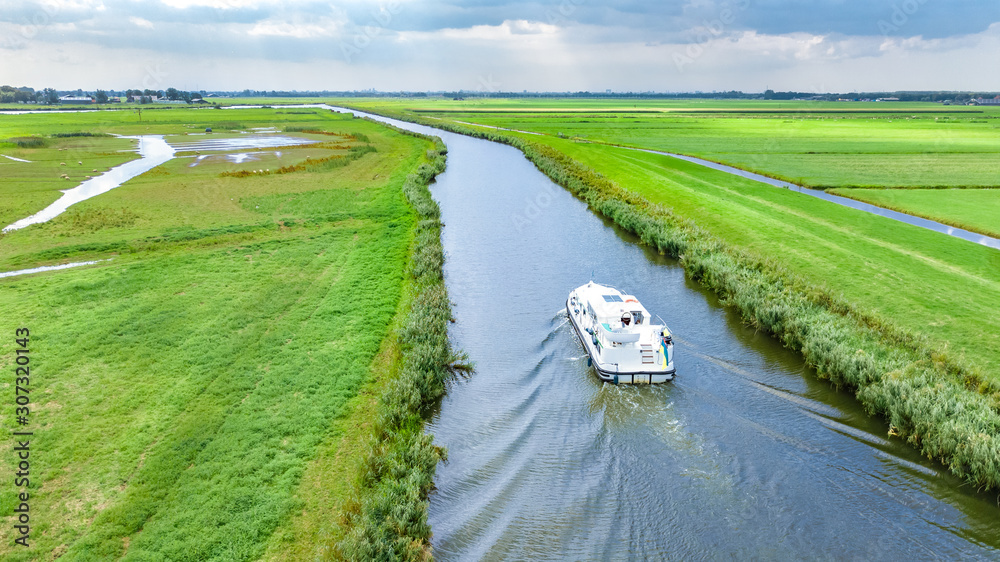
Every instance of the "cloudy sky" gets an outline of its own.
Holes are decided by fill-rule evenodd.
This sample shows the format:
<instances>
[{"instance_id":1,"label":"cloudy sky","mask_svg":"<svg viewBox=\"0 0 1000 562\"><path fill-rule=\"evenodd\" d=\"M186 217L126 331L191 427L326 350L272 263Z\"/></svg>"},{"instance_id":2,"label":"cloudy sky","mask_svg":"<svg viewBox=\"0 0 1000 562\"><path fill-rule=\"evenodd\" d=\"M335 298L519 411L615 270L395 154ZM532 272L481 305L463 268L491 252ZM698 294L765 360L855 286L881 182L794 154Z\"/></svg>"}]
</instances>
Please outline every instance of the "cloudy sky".
<instances>
[{"instance_id":1,"label":"cloudy sky","mask_svg":"<svg viewBox=\"0 0 1000 562\"><path fill-rule=\"evenodd\" d=\"M253 0L0 0L0 83L38 88L227 90L258 89L540 91L636 91L787 90L825 92L888 90L1000 90L1000 3L995 0L569 0L352 0L281 2Z\"/></svg>"}]
</instances>

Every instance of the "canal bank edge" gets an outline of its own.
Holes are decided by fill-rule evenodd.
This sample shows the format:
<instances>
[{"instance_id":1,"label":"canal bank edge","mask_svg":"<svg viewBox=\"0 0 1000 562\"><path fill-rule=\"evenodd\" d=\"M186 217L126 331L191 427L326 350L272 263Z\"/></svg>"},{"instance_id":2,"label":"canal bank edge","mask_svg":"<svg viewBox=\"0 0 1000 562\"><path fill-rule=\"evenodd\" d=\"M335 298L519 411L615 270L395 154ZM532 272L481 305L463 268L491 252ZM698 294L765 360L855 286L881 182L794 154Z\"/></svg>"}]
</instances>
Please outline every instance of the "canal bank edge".
<instances>
[{"instance_id":1,"label":"canal bank edge","mask_svg":"<svg viewBox=\"0 0 1000 562\"><path fill-rule=\"evenodd\" d=\"M354 560L425 560L430 558L431 530L428 521L428 496L438 462L446 459L446 449L433 443L433 436L424 433L424 421L445 394L447 380L456 372L471 370L464 354L451 350L447 329L451 316L450 303L443 280L444 254L440 239L441 227L439 206L431 197L428 186L445 168L447 150L441 140L379 123L398 132L432 141L436 147L427 153L430 162L421 164L416 173L408 175L401 189L418 216L407 282L407 292L413 295L410 309L395 336L402 350L401 366L379 399L373 424L372 436L352 500L346 508L344 537L333 546L338 557Z\"/></svg>"},{"instance_id":2,"label":"canal bank edge","mask_svg":"<svg viewBox=\"0 0 1000 562\"><path fill-rule=\"evenodd\" d=\"M663 254L679 259L687 274L717 294L723 302L739 311L745 322L778 338L785 346L801 353L809 366L836 385L850 387L867 410L888 420L890 435L902 437L928 457L943 462L955 474L984 489L1000 489L1000 384L984 378L974 367L934 350L926 338L906 331L874 313L861 310L787 272L775 261L734 248L704 231L691 221L622 187L555 149L501 132L487 131L380 109L385 116L513 146L521 151L538 169L600 213Z\"/></svg>"}]
</instances>

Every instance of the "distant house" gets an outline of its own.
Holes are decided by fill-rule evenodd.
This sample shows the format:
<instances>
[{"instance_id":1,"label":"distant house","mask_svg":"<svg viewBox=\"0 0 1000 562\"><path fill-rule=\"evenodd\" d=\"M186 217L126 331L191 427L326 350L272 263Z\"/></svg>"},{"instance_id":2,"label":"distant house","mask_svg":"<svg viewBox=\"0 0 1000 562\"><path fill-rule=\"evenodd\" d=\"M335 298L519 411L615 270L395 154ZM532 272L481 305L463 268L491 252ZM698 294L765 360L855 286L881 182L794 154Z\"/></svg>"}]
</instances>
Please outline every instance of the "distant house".
<instances>
[{"instance_id":1,"label":"distant house","mask_svg":"<svg viewBox=\"0 0 1000 562\"><path fill-rule=\"evenodd\" d=\"M881 102L896 102L900 101L900 98L896 97L886 97L882 98L879 98L874 101Z\"/></svg>"},{"instance_id":2,"label":"distant house","mask_svg":"<svg viewBox=\"0 0 1000 562\"><path fill-rule=\"evenodd\" d=\"M1000 105L1000 96L997 96L993 98L982 98L982 97L975 99L976 105Z\"/></svg>"},{"instance_id":3,"label":"distant house","mask_svg":"<svg viewBox=\"0 0 1000 562\"><path fill-rule=\"evenodd\" d=\"M77 96L67 95L59 98L59 104L90 104L95 102L91 97L87 96Z\"/></svg>"},{"instance_id":4,"label":"distant house","mask_svg":"<svg viewBox=\"0 0 1000 562\"><path fill-rule=\"evenodd\" d=\"M156 96L130 95L132 96L128 96L127 101L130 103L143 103L145 99L145 103L151 103L156 102L160 97Z\"/></svg>"}]
</instances>

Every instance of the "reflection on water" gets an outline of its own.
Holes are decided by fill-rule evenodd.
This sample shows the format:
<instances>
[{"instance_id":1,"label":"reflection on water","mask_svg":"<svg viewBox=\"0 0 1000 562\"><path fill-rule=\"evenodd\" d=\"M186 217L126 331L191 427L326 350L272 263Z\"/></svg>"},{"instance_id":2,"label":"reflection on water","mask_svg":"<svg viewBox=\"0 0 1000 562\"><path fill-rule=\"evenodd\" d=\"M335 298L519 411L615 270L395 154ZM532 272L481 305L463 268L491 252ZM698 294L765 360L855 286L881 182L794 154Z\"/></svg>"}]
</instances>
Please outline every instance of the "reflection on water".
<instances>
[{"instance_id":1,"label":"reflection on water","mask_svg":"<svg viewBox=\"0 0 1000 562\"><path fill-rule=\"evenodd\" d=\"M236 164L240 164L246 162L260 161L260 155L268 154L272 154L280 161L282 155L282 151L256 151L252 152L244 152L209 155L197 155L192 163L187 167L194 167L206 160L213 161L224 161Z\"/></svg>"},{"instance_id":2,"label":"reflection on water","mask_svg":"<svg viewBox=\"0 0 1000 562\"><path fill-rule=\"evenodd\" d=\"M682 267L650 251L588 211L586 205L552 184L513 148L391 120L397 126L441 136L449 148L448 168L431 188L442 209L446 283L455 306L452 338L477 364L475 376L453 383L428 431L449 450L449 460L439 467L429 509L435 556L442 560L767 558L774 559L997 558L1000 539L994 530L1000 514L995 495L980 495L900 441L887 438L886 424L867 415L851 395L838 391L804 367L800 357L750 328L686 278ZM586 363L586 355L561 310L568 292L592 277L628 291L669 323L676 335L678 376L674 383L653 387L618 387L600 382Z\"/></svg>"},{"instance_id":3,"label":"reflection on water","mask_svg":"<svg viewBox=\"0 0 1000 562\"><path fill-rule=\"evenodd\" d=\"M194 151L219 151L242 150L291 146L314 143L318 141L299 137L249 134L247 136L224 138L207 138L189 142L172 142L171 146L178 152Z\"/></svg>"},{"instance_id":4,"label":"reflection on water","mask_svg":"<svg viewBox=\"0 0 1000 562\"><path fill-rule=\"evenodd\" d=\"M60 270L82 266L95 264L104 261L110 261L110 259L102 260L70 263L52 266L45 266L21 270L5 272L0 272L0 278L10 277L43 272Z\"/></svg>"}]
</instances>

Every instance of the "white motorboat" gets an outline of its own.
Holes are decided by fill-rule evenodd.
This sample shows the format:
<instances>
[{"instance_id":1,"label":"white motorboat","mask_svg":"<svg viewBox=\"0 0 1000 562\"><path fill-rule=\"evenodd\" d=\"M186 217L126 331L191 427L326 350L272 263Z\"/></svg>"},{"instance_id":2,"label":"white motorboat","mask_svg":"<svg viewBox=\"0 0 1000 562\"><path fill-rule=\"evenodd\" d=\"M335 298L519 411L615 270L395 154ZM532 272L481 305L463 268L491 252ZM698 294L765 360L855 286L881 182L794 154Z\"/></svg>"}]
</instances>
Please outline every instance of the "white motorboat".
<instances>
[{"instance_id":1,"label":"white motorboat","mask_svg":"<svg viewBox=\"0 0 1000 562\"><path fill-rule=\"evenodd\" d=\"M594 367L602 380L615 383L660 383L672 380L675 375L671 332L658 316L655 323L653 317L634 296L623 293L615 288L591 282L570 292L566 305L569 317Z\"/></svg>"}]
</instances>

